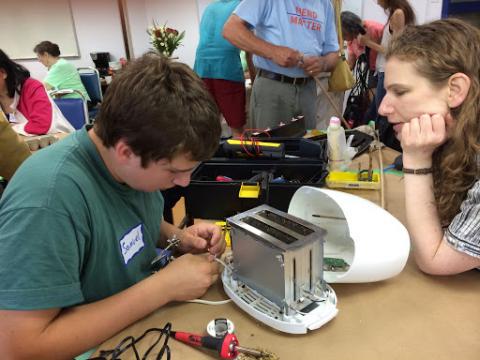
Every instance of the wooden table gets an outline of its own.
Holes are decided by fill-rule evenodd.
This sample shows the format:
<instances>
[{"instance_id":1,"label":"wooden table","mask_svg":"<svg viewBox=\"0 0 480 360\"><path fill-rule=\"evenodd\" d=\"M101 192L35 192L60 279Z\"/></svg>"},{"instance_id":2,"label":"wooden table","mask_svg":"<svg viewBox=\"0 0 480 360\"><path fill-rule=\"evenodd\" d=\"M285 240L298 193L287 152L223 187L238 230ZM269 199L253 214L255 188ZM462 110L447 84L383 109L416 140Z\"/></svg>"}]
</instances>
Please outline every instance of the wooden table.
<instances>
[{"instance_id":1,"label":"wooden table","mask_svg":"<svg viewBox=\"0 0 480 360\"><path fill-rule=\"evenodd\" d=\"M204 334L208 322L214 318L226 317L234 322L240 344L247 347L258 347L273 351L282 359L367 360L475 360L480 359L480 272L474 270L460 275L448 277L436 277L425 275L418 270L411 258L404 271L396 277L382 282L362 284L332 284L338 298L339 313L336 318L319 329L304 335L294 335L281 333L266 326L246 314L233 303L217 306L211 306L188 303L171 304L155 312L121 332L101 345L99 349L111 349L127 336L139 337L147 328L162 327L168 322L172 322L174 330ZM400 176L388 174L386 178L386 208L404 223L403 184ZM169 344L172 352L172 359L217 359L214 353L201 350L170 340ZM211 300L218 300L227 298L220 282L212 287L203 298ZM379 191L365 190L348 191L379 203ZM152 338L147 338L137 345L142 354L152 343ZM384 158L385 164L390 164L397 153L392 150L386 150ZM129 350L122 355L122 359L135 359L134 354Z\"/></svg>"}]
</instances>

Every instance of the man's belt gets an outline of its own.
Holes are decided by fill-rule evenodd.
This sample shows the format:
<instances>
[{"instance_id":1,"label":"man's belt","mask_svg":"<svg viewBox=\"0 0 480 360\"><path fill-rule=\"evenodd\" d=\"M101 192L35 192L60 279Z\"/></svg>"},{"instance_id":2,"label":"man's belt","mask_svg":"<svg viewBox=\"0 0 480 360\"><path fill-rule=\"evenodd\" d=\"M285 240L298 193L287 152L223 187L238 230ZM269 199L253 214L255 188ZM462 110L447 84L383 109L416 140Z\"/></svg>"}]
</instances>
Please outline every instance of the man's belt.
<instances>
[{"instance_id":1,"label":"man's belt","mask_svg":"<svg viewBox=\"0 0 480 360\"><path fill-rule=\"evenodd\" d=\"M258 76L273 80L296 85L303 85L307 83L310 79L309 77L300 77L294 78L281 74L262 69L259 69L258 74Z\"/></svg>"}]
</instances>

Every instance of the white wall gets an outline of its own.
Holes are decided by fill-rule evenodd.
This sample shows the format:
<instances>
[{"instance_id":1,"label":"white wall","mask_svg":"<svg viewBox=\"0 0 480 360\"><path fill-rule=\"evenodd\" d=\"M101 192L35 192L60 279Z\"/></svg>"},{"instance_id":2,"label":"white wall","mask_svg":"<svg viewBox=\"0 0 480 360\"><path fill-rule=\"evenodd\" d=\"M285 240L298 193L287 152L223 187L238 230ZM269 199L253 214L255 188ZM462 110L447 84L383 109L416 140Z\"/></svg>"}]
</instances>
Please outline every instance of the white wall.
<instances>
[{"instance_id":1,"label":"white wall","mask_svg":"<svg viewBox=\"0 0 480 360\"><path fill-rule=\"evenodd\" d=\"M121 57L125 57L125 52L121 28L121 24L117 0L71 0L72 9L75 28L80 54L80 58L68 58L76 67L87 66L94 66L90 56L90 52L110 52L112 61L117 60ZM47 71L45 67L36 60L18 61L30 70L32 77L39 79L43 79ZM45 6L48 6L48 2L45 2ZM35 44L31 44L33 49Z\"/></svg>"},{"instance_id":2,"label":"white wall","mask_svg":"<svg viewBox=\"0 0 480 360\"><path fill-rule=\"evenodd\" d=\"M125 10L127 14L131 45L131 58L137 58L150 49L149 38L146 30L152 20L147 17L146 4L146 0L126 0L126 5Z\"/></svg>"},{"instance_id":3,"label":"white wall","mask_svg":"<svg viewBox=\"0 0 480 360\"><path fill-rule=\"evenodd\" d=\"M183 41L183 46L180 46L173 54L174 57L179 57L179 61L184 62L193 67L196 49L199 39L199 26L198 9L196 0L146 0L146 7L147 19L151 22L153 18L159 24L164 24L166 21L168 26L176 29L181 32L185 30L185 37Z\"/></svg>"}]
</instances>

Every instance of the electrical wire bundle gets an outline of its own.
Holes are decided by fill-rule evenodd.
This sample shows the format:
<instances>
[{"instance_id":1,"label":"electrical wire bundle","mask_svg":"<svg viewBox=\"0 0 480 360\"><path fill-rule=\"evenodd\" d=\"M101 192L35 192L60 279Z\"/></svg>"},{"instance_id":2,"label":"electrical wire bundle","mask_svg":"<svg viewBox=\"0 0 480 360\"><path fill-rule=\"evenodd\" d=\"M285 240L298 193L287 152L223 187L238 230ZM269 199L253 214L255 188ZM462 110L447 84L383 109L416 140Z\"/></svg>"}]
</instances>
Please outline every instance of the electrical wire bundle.
<instances>
[{"instance_id":1,"label":"electrical wire bundle","mask_svg":"<svg viewBox=\"0 0 480 360\"><path fill-rule=\"evenodd\" d=\"M263 133L267 134L268 138L270 135L267 130L255 129L245 129L242 133L239 140L240 140L241 146L243 150L248 156L253 157L259 157L262 153L260 145L260 142L257 137L253 136L254 134L257 135Z\"/></svg>"},{"instance_id":2,"label":"electrical wire bundle","mask_svg":"<svg viewBox=\"0 0 480 360\"><path fill-rule=\"evenodd\" d=\"M129 349L132 349L135 355L135 360L146 360L148 356L157 346L163 338L163 342L160 349L155 358L157 360L163 359L165 354L167 360L170 360L171 356L170 349L168 345L172 324L168 323L162 328L151 328L145 331L140 337L136 338L129 336L125 337L114 349L108 350L100 350L100 355L90 360L120 360L119 356ZM149 333L157 333L158 336L154 343L147 349L143 355L139 354L136 344L146 337Z\"/></svg>"}]
</instances>

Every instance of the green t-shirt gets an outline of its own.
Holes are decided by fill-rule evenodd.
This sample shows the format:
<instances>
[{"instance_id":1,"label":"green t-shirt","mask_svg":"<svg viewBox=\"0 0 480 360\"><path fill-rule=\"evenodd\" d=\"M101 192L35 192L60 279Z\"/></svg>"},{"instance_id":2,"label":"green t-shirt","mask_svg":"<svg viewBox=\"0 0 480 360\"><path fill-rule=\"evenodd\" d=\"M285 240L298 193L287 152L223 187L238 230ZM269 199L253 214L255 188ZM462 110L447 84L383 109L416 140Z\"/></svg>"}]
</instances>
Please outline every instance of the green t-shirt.
<instances>
[{"instance_id":1,"label":"green t-shirt","mask_svg":"<svg viewBox=\"0 0 480 360\"><path fill-rule=\"evenodd\" d=\"M137 191L114 180L99 155L85 127L57 143L39 151L26 160L11 180L0 202L0 309L30 310L69 306L97 301L122 291L150 275L150 262L156 255L155 246L159 237L164 202L160 191L150 193Z\"/></svg>"},{"instance_id":2,"label":"green t-shirt","mask_svg":"<svg viewBox=\"0 0 480 360\"><path fill-rule=\"evenodd\" d=\"M51 86L56 90L62 90L67 89L76 90L80 92L83 96L85 100L90 100L87 92L80 78L78 71L74 65L62 58L60 58L56 63L51 66L49 70L47 75L43 81ZM63 98L80 98L79 94L74 93L63 96Z\"/></svg>"}]
</instances>

